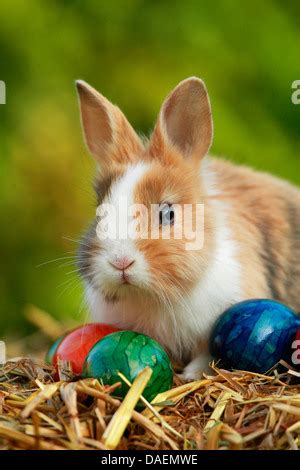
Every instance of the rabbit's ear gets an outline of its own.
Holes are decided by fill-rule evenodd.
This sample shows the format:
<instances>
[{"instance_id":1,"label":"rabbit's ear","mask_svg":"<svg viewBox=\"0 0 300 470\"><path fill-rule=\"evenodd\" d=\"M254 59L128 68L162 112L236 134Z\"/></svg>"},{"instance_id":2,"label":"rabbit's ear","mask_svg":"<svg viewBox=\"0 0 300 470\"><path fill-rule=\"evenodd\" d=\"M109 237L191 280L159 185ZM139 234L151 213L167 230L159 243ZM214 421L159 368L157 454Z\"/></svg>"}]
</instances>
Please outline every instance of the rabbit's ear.
<instances>
[{"instance_id":1,"label":"rabbit's ear","mask_svg":"<svg viewBox=\"0 0 300 470\"><path fill-rule=\"evenodd\" d=\"M113 104L102 95L84 81L78 80L76 83L80 104L82 125L87 146L89 150L98 162L102 165L109 165L111 161L122 163L133 161L142 150L143 148L141 141L119 108Z\"/></svg>"},{"instance_id":2,"label":"rabbit's ear","mask_svg":"<svg viewBox=\"0 0 300 470\"><path fill-rule=\"evenodd\" d=\"M155 148L171 145L178 149L185 158L191 158L199 161L206 155L209 150L212 141L213 131L213 126L210 103L206 87L203 81L196 77L191 77L179 83L175 89L171 92L163 103L155 129L152 138Z\"/></svg>"}]
</instances>

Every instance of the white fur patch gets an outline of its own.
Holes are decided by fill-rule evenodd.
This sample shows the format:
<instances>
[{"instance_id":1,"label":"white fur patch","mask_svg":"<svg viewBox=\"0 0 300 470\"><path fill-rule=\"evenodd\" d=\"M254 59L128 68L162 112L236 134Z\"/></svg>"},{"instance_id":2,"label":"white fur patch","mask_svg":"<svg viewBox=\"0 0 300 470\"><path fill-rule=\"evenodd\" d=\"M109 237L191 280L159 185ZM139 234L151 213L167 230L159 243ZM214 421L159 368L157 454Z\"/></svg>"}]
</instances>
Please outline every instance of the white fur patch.
<instances>
[{"instance_id":1,"label":"white fur patch","mask_svg":"<svg viewBox=\"0 0 300 470\"><path fill-rule=\"evenodd\" d=\"M242 296L240 274L240 266L237 257L238 246L232 237L226 218L226 205L220 202L216 202L218 220L216 226L216 248L209 262L209 266L203 277L193 291L189 297L189 304L196 306L195 318L191 319L190 329L193 331L197 330L199 334L207 336L213 323L224 310L233 303L242 300Z\"/></svg>"},{"instance_id":2,"label":"white fur patch","mask_svg":"<svg viewBox=\"0 0 300 470\"><path fill-rule=\"evenodd\" d=\"M209 365L213 358L211 356L208 352L204 352L196 357L185 367L183 372L181 375L182 379L187 381L192 380L197 380L201 379L203 372L208 374L213 373Z\"/></svg>"},{"instance_id":3,"label":"white fur patch","mask_svg":"<svg viewBox=\"0 0 300 470\"><path fill-rule=\"evenodd\" d=\"M149 275L149 268L143 253L138 250L134 240L128 236L128 209L135 203L133 195L137 184L149 168L150 165L142 162L135 165L130 166L122 177L112 184L109 195L103 203L111 205L115 210L117 215L116 219L117 225L117 237L113 235L116 233L113 226L114 222L113 217L107 226L107 231L108 235L107 239L101 240L101 249L97 255L93 258L93 271L95 274L95 278L100 288L104 286L113 290L118 284L120 277L120 273L111 264L116 258L125 257L134 260L134 264L130 271L131 278L134 284L141 286L147 283ZM122 212L119 211L119 204L122 199ZM124 238L118 236L121 233L125 234Z\"/></svg>"},{"instance_id":4,"label":"white fur patch","mask_svg":"<svg viewBox=\"0 0 300 470\"><path fill-rule=\"evenodd\" d=\"M133 194L138 183L149 169L151 164L141 162L134 165L128 167L128 168L124 175L112 184L111 191L111 195L108 201L112 204L117 205L120 198L126 196L129 204L134 204Z\"/></svg>"}]
</instances>

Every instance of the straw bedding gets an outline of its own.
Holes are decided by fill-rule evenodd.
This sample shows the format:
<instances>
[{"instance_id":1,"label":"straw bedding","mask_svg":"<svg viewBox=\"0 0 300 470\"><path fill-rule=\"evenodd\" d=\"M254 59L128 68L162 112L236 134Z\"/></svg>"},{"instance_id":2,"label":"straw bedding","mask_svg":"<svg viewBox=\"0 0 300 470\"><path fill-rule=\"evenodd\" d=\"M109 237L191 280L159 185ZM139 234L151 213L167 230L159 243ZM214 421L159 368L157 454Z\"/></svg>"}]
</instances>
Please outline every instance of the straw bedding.
<instances>
[{"instance_id":1,"label":"straw bedding","mask_svg":"<svg viewBox=\"0 0 300 470\"><path fill-rule=\"evenodd\" d=\"M157 396L150 406L144 399L143 407L135 407L151 375L151 369L145 369L135 380L122 403L113 396L118 384L111 387L104 386L94 379L81 380L73 377L62 367L59 380L51 367L39 360L23 358L9 361L0 368L0 449L133 449L137 450L168 449L298 449L300 444L300 395L299 374L288 370L280 375L276 370L267 375L262 375L239 371L229 372L213 365L212 375L195 382L184 383L175 375L173 389ZM120 374L120 381L127 379Z\"/></svg>"}]
</instances>

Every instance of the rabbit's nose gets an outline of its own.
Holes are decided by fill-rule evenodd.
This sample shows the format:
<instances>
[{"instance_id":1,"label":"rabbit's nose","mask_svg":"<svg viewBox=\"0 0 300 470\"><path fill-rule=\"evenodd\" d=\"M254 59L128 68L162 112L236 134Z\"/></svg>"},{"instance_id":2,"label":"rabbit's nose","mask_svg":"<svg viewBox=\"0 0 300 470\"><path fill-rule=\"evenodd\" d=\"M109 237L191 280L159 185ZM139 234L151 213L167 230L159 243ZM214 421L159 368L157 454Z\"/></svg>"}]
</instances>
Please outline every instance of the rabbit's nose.
<instances>
[{"instance_id":1,"label":"rabbit's nose","mask_svg":"<svg viewBox=\"0 0 300 470\"><path fill-rule=\"evenodd\" d=\"M127 257L120 257L122 258L117 258L112 261L110 261L110 264L114 267L119 270L125 270L134 264L135 260L133 260Z\"/></svg>"}]
</instances>

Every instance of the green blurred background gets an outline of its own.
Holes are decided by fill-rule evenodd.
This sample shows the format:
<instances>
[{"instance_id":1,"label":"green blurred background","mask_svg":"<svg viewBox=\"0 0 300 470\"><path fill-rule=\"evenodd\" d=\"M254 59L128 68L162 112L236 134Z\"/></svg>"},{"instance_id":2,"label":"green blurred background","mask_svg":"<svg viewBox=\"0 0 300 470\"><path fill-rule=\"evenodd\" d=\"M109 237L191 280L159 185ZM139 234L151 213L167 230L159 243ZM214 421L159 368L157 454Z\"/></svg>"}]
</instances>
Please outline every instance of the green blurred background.
<instances>
[{"instance_id":1,"label":"green blurred background","mask_svg":"<svg viewBox=\"0 0 300 470\"><path fill-rule=\"evenodd\" d=\"M177 82L191 75L197 75L206 81L212 101L215 125L213 153L272 172L300 183L299 167L300 145L299 133L300 107L291 103L291 83L300 77L300 2L272 0L160 1L133 0L87 1L0 0L0 79L7 83L7 105L0 105L0 203L1 225L0 239L1 255L0 284L0 337L13 334L21 337L31 332L33 328L24 316L24 307L30 303L40 307L60 319L72 317L78 323L85 318L86 312L82 302L82 289L71 258L44 264L48 261L74 255L78 237L94 213L94 200L91 184L94 165L83 145L74 82L76 78L85 79L120 106L136 128L147 134L153 125L162 99Z\"/></svg>"}]
</instances>

